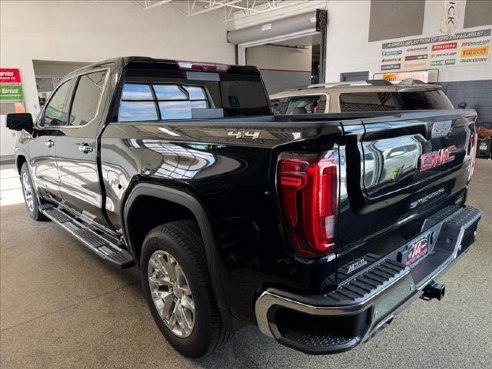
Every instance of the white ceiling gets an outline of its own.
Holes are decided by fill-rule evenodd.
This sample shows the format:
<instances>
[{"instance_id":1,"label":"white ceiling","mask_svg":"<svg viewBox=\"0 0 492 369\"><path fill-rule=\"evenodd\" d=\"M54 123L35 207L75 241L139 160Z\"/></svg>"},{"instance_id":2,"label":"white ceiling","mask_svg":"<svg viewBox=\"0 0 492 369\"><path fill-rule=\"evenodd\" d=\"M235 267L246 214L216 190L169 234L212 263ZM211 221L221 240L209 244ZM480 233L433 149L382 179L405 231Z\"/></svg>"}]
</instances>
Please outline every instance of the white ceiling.
<instances>
[{"instance_id":1,"label":"white ceiling","mask_svg":"<svg viewBox=\"0 0 492 369\"><path fill-rule=\"evenodd\" d=\"M310 1L294 0L133 0L145 9L149 11L160 6L174 6L182 13L187 16L194 16L207 13L210 13L225 22L230 22L286 8L291 8L295 11L293 7L305 6L309 6Z\"/></svg>"}]
</instances>

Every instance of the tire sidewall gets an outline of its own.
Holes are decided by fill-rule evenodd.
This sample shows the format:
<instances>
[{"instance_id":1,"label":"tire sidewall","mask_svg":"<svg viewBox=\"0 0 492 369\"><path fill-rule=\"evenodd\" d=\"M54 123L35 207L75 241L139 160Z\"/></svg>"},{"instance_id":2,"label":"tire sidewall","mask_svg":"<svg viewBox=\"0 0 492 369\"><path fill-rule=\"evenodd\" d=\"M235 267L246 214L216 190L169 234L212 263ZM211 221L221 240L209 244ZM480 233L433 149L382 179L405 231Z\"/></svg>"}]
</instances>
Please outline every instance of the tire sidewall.
<instances>
[{"instance_id":1,"label":"tire sidewall","mask_svg":"<svg viewBox=\"0 0 492 369\"><path fill-rule=\"evenodd\" d=\"M183 249L172 237L164 233L155 233L151 232L144 242L142 249L140 265L142 276L142 283L143 291L153 317L162 334L176 349L184 355L190 357L199 357L205 355L210 349L212 332L211 325L211 302L207 292L209 287L198 273L196 266ZM155 307L150 291L148 280L148 262L152 254L160 249L167 252L175 258L181 267L186 277L189 284L195 305L195 317L194 328L190 336L183 338L177 336L169 330L161 318Z\"/></svg>"},{"instance_id":2,"label":"tire sidewall","mask_svg":"<svg viewBox=\"0 0 492 369\"><path fill-rule=\"evenodd\" d=\"M22 191L23 196L26 209L30 217L36 220L40 219L39 218L39 212L37 196L31 177L29 169L27 165L27 163L24 163L21 168L20 176ZM31 190L33 199L33 207L32 212L29 208L26 201L23 177L25 173L29 182L31 186Z\"/></svg>"}]
</instances>

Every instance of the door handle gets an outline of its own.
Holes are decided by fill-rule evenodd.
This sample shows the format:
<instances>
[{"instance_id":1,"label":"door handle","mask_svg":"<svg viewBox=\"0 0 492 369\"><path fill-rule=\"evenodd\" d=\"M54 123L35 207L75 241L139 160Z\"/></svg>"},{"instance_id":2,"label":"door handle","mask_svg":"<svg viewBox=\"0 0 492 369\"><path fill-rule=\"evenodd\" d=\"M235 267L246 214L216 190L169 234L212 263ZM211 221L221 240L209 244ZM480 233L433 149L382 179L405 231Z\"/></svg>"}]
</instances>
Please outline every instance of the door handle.
<instances>
[{"instance_id":1,"label":"door handle","mask_svg":"<svg viewBox=\"0 0 492 369\"><path fill-rule=\"evenodd\" d=\"M79 145L78 150L79 148L79 151L86 154L92 152L93 152L93 147L87 144L81 144L83 145Z\"/></svg>"},{"instance_id":2,"label":"door handle","mask_svg":"<svg viewBox=\"0 0 492 369\"><path fill-rule=\"evenodd\" d=\"M44 145L48 147L49 148L53 147L55 144L56 143L52 140L48 140L44 142Z\"/></svg>"}]
</instances>

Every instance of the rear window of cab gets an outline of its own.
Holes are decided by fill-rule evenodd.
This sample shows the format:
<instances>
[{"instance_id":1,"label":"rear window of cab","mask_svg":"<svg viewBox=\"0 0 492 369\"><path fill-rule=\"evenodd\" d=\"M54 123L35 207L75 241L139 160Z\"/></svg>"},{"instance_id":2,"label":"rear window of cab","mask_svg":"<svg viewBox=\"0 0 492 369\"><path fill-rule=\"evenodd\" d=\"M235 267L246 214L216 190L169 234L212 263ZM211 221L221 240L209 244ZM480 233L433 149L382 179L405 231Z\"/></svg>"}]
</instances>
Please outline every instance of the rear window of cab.
<instances>
[{"instance_id":1,"label":"rear window of cab","mask_svg":"<svg viewBox=\"0 0 492 369\"><path fill-rule=\"evenodd\" d=\"M135 72L123 85L117 115L117 121L122 122L152 121L167 120L213 119L217 118L240 117L271 114L269 102L259 75L248 75L229 73L189 72L171 75L164 71L158 71L151 74L145 70L139 73Z\"/></svg>"}]
</instances>

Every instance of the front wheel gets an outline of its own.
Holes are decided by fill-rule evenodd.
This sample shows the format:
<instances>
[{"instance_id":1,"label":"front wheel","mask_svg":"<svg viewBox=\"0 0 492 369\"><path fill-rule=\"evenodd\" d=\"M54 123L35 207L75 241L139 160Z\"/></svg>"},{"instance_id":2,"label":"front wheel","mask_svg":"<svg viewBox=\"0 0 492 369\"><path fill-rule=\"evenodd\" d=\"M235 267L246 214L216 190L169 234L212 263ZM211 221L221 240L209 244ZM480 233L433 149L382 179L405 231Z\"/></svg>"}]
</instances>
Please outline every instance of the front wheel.
<instances>
[{"instance_id":1,"label":"front wheel","mask_svg":"<svg viewBox=\"0 0 492 369\"><path fill-rule=\"evenodd\" d=\"M32 182L29 170L27 163L24 163L21 168L20 177L24 199L25 201L26 209L30 217L38 221L48 220L41 212L40 213L38 199Z\"/></svg>"},{"instance_id":2,"label":"front wheel","mask_svg":"<svg viewBox=\"0 0 492 369\"><path fill-rule=\"evenodd\" d=\"M161 332L170 344L184 356L197 358L206 355L227 341L230 336L223 326L221 318L213 292L206 260L203 251L203 245L198 226L195 221L182 220L168 223L157 227L150 231L144 240L140 263L144 293L153 317Z\"/></svg>"}]
</instances>

